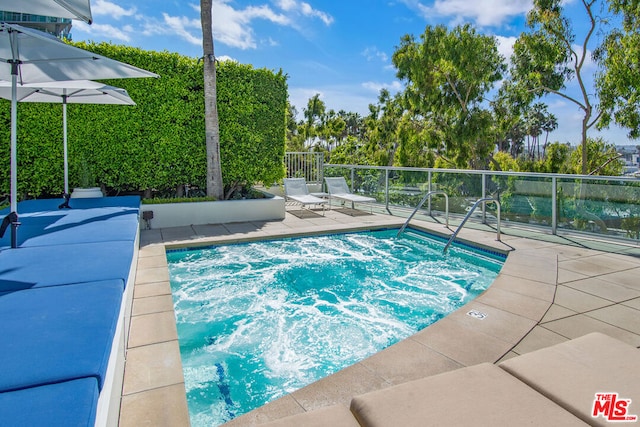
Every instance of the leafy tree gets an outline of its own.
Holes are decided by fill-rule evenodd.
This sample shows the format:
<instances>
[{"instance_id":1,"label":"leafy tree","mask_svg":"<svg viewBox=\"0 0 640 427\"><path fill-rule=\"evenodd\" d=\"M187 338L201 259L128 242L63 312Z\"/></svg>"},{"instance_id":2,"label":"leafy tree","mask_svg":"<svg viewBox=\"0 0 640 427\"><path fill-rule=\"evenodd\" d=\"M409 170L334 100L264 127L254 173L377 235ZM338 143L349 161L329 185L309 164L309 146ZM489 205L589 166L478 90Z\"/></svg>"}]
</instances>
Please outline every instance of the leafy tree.
<instances>
[{"instance_id":1,"label":"leafy tree","mask_svg":"<svg viewBox=\"0 0 640 427\"><path fill-rule=\"evenodd\" d=\"M224 190L221 165L220 152L220 136L217 100L216 61L214 50L214 45L212 27L212 0L200 0L201 14L201 22L203 34L204 89L205 117L205 125L207 168L207 196L214 197L220 199L224 198Z\"/></svg>"},{"instance_id":2,"label":"leafy tree","mask_svg":"<svg viewBox=\"0 0 640 427\"><path fill-rule=\"evenodd\" d=\"M451 32L444 26L427 26L418 43L412 35L405 35L393 56L393 62L397 69L397 76L406 83L405 94L408 107L414 115L419 116L426 122L425 128L430 130L424 136L432 136L427 142L449 166L468 167L483 167L493 150L495 136L490 112L484 107L485 96L501 78L505 68L504 59L498 52L495 37L478 34L470 25L456 26Z\"/></svg>"},{"instance_id":3,"label":"leafy tree","mask_svg":"<svg viewBox=\"0 0 640 427\"><path fill-rule=\"evenodd\" d=\"M615 146L606 142L601 138L588 138L586 147L588 154L589 163L586 166L581 164L585 157L582 152L584 146L579 146L572 152L570 158L572 173L580 173L585 169L589 171L587 175L593 175L616 176L622 175L623 169L623 164L618 160L620 156L617 152Z\"/></svg>"},{"instance_id":4,"label":"leafy tree","mask_svg":"<svg viewBox=\"0 0 640 427\"><path fill-rule=\"evenodd\" d=\"M404 109L398 97L392 97L390 92L386 89L382 89L379 95L377 104L370 104L369 109L370 113L365 122L367 129L368 142L365 146L368 157L372 159L374 165L383 166L393 166L395 154L399 146L398 131L398 127L404 111Z\"/></svg>"},{"instance_id":5,"label":"leafy tree","mask_svg":"<svg viewBox=\"0 0 640 427\"><path fill-rule=\"evenodd\" d=\"M612 30L607 36L601 47L595 51L595 56L603 68L596 76L596 84L600 98L601 120L598 124L598 128L606 128L612 121L629 130L628 137L633 138L640 138L640 74L638 70L640 66L640 11L637 1L610 0L610 5L612 12L623 15L622 29L617 28Z\"/></svg>"},{"instance_id":6,"label":"leafy tree","mask_svg":"<svg viewBox=\"0 0 640 427\"><path fill-rule=\"evenodd\" d=\"M512 79L533 97L538 97L547 94L557 95L577 106L582 112L583 116L581 130L581 146L586 147L587 143L588 131L599 121L600 115L594 107L590 88L588 88L584 78L584 68L588 59L590 43L600 24L596 13L597 0L585 0L581 2L584 8L585 20L587 27L579 45L575 44L577 36L564 10L564 2L560 0L534 0L533 7L527 15L527 24L531 31L520 36L514 46L511 71ZM567 91L566 83L575 80L580 88L578 96L574 96ZM587 148L580 151L584 157L581 162L583 175L588 172Z\"/></svg>"},{"instance_id":7,"label":"leafy tree","mask_svg":"<svg viewBox=\"0 0 640 427\"><path fill-rule=\"evenodd\" d=\"M324 116L326 109L325 103L320 98L320 94L315 94L308 102L306 108L303 108L303 114L305 119L303 123L303 133L305 137L305 144L310 147L313 143L313 139L318 136L318 131L321 125L323 116Z\"/></svg>"}]
</instances>

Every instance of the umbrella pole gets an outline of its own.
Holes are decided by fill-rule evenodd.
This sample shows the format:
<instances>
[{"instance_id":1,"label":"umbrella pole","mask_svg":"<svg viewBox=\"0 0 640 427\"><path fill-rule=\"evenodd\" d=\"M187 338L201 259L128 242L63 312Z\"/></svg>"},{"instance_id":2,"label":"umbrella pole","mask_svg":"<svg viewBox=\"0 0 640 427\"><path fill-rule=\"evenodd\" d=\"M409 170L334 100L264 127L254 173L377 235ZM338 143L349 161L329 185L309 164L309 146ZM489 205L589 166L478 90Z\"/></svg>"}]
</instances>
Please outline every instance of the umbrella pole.
<instances>
[{"instance_id":1,"label":"umbrella pole","mask_svg":"<svg viewBox=\"0 0 640 427\"><path fill-rule=\"evenodd\" d=\"M67 96L63 94L63 140L64 162L64 193L69 195L68 168L68 157L67 134Z\"/></svg>"},{"instance_id":2,"label":"umbrella pole","mask_svg":"<svg viewBox=\"0 0 640 427\"><path fill-rule=\"evenodd\" d=\"M17 248L17 229L20 224L17 213L17 82L18 64L16 60L11 63L12 67L12 88L11 121L11 173L11 196L10 211L11 231L11 248Z\"/></svg>"}]
</instances>

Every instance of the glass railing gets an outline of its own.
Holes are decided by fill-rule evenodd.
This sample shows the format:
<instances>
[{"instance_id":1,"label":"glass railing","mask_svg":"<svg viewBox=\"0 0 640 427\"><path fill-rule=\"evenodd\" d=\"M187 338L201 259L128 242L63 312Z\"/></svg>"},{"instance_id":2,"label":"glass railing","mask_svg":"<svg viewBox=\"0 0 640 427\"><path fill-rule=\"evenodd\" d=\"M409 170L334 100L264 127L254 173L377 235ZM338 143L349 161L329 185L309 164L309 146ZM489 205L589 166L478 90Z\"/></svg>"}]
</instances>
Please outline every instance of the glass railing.
<instances>
[{"instance_id":1,"label":"glass railing","mask_svg":"<svg viewBox=\"0 0 640 427\"><path fill-rule=\"evenodd\" d=\"M428 191L444 191L449 197L449 211L452 216L465 214L477 199L489 197L497 199L501 206L501 218L504 224L539 226L550 229L551 233L557 234L559 230L589 233L640 242L640 179L631 177L612 177L464 170L379 167L324 164L324 176L344 176L355 193L374 197L387 208L405 208L412 211ZM422 208L429 213L445 213L445 198L434 198ZM486 205L478 215L482 222L495 223L496 205Z\"/></svg>"}]
</instances>

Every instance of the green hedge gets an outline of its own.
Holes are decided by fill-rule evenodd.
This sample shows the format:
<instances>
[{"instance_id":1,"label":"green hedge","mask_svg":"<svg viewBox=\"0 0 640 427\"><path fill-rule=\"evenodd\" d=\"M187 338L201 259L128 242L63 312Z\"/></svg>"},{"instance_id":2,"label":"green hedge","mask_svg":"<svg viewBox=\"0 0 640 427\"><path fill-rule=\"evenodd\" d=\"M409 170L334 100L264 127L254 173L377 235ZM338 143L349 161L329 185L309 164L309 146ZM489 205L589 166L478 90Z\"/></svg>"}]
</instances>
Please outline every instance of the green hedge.
<instances>
[{"instance_id":1,"label":"green hedge","mask_svg":"<svg viewBox=\"0 0 640 427\"><path fill-rule=\"evenodd\" d=\"M168 52L152 52L130 47L107 44L75 43L79 47L160 74L160 78L104 80L108 84L124 88L138 105L134 106L116 106L69 104L67 108L70 176L70 187L79 186L82 165L88 165L97 183L111 194L137 192L152 189L165 194L183 184L204 188L206 169L202 64L195 59ZM250 185L260 182L269 184L284 177L285 126L287 97L286 76L281 72L274 72L232 62L223 62L218 65L218 104L220 125L222 169L225 185ZM18 186L20 199L62 194L63 189L62 106L58 104L40 104L20 103L18 109ZM10 190L10 101L0 100L0 137L3 142L0 147L0 194L8 195Z\"/></svg>"}]
</instances>

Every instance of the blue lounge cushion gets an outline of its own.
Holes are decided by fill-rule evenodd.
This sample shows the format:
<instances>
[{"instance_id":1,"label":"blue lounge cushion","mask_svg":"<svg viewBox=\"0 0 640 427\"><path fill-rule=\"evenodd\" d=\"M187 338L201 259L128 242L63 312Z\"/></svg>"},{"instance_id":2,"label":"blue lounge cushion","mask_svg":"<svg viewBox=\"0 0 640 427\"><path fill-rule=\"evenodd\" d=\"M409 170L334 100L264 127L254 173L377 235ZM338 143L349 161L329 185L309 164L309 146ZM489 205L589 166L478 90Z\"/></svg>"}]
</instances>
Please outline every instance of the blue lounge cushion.
<instances>
[{"instance_id":1,"label":"blue lounge cushion","mask_svg":"<svg viewBox=\"0 0 640 427\"><path fill-rule=\"evenodd\" d=\"M0 250L0 292L77 283L90 282L98 280L117 279L127 282L135 248L133 242L127 241L115 241L111 242L85 243L51 246L24 247Z\"/></svg>"},{"instance_id":2,"label":"blue lounge cushion","mask_svg":"<svg viewBox=\"0 0 640 427\"><path fill-rule=\"evenodd\" d=\"M30 388L9 392L0 393L0 424L15 427L58 427L79 427L94 426L95 422L97 404L99 393L96 378L84 378L43 386Z\"/></svg>"},{"instance_id":3,"label":"blue lounge cushion","mask_svg":"<svg viewBox=\"0 0 640 427\"><path fill-rule=\"evenodd\" d=\"M93 207L85 199L81 204L87 206L70 209L58 209L51 199L25 201L20 203L18 207L20 225L17 232L18 246L36 246L91 242L126 240L133 241L137 235L139 220L139 198L121 197L105 198L111 202L106 204L100 199L93 199ZM9 249L11 242L8 230L0 240L0 249ZM1 218L8 213L8 209L4 209L0 214ZM118 201L122 201L124 205L111 205Z\"/></svg>"},{"instance_id":4,"label":"blue lounge cushion","mask_svg":"<svg viewBox=\"0 0 640 427\"><path fill-rule=\"evenodd\" d=\"M4 329L0 343L0 364L2 371L0 378L0 391L8 391L48 384L79 378L95 377L101 390L106 371L121 306L123 286L120 280L105 281L32 289L7 293L0 296L0 323Z\"/></svg>"}]
</instances>

